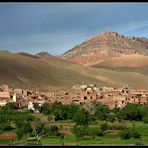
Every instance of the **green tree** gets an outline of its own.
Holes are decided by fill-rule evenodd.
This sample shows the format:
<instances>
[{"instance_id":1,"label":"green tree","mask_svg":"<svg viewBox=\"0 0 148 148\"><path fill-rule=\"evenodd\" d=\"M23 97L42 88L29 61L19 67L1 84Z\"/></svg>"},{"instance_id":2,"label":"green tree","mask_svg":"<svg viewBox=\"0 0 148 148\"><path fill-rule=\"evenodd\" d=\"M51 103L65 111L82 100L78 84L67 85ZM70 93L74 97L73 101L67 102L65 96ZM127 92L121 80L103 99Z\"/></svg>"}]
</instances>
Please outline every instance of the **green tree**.
<instances>
[{"instance_id":1,"label":"green tree","mask_svg":"<svg viewBox=\"0 0 148 148\"><path fill-rule=\"evenodd\" d=\"M43 105L41 107L41 111L43 114L48 115L51 113L51 105L47 103L43 103Z\"/></svg>"},{"instance_id":2,"label":"green tree","mask_svg":"<svg viewBox=\"0 0 148 148\"><path fill-rule=\"evenodd\" d=\"M89 112L82 108L83 109L79 109L75 114L73 118L73 121L76 122L76 125L83 125L87 126L89 123L90 122L89 117Z\"/></svg>"},{"instance_id":3,"label":"green tree","mask_svg":"<svg viewBox=\"0 0 148 148\"><path fill-rule=\"evenodd\" d=\"M82 137L84 137L86 133L85 127L84 126L78 127L79 126L75 126L71 129L72 131L72 132L75 136L77 144L78 144L78 143Z\"/></svg>"},{"instance_id":4,"label":"green tree","mask_svg":"<svg viewBox=\"0 0 148 148\"><path fill-rule=\"evenodd\" d=\"M140 109L142 107L138 104L134 104L128 103L125 107L121 109L117 115L117 116L119 119L130 120L142 120L142 117Z\"/></svg>"},{"instance_id":5,"label":"green tree","mask_svg":"<svg viewBox=\"0 0 148 148\"><path fill-rule=\"evenodd\" d=\"M67 106L67 119L72 119L75 114L76 113L79 108L80 110L80 105L72 103L68 105Z\"/></svg>"},{"instance_id":6,"label":"green tree","mask_svg":"<svg viewBox=\"0 0 148 148\"><path fill-rule=\"evenodd\" d=\"M107 115L110 111L109 107L102 104L102 103L94 101L94 103L93 101L91 105L90 109L91 107L91 111L98 119L102 120L106 120L107 116Z\"/></svg>"},{"instance_id":7,"label":"green tree","mask_svg":"<svg viewBox=\"0 0 148 148\"><path fill-rule=\"evenodd\" d=\"M10 102L6 103L6 104L3 109L6 110L13 110L17 109L17 107L15 103L13 102Z\"/></svg>"}]
</instances>

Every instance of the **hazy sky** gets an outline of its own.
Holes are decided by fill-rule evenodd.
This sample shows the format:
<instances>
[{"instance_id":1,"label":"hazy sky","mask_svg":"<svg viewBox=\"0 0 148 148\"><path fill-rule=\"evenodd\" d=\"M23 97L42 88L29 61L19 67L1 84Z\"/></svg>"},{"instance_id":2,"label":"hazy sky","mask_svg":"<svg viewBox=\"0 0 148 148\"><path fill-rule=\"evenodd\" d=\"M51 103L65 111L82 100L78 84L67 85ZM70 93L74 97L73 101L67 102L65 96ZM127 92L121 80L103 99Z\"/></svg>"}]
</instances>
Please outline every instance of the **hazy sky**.
<instances>
[{"instance_id":1,"label":"hazy sky","mask_svg":"<svg viewBox=\"0 0 148 148\"><path fill-rule=\"evenodd\" d=\"M40 51L46 51L54 55L59 55L70 49L76 45L80 43L92 35L105 31L115 31L120 33L124 35L137 36L148 37L148 3L0 3L0 50L7 50L15 52L19 51L23 51L32 53L36 53Z\"/></svg>"}]
</instances>

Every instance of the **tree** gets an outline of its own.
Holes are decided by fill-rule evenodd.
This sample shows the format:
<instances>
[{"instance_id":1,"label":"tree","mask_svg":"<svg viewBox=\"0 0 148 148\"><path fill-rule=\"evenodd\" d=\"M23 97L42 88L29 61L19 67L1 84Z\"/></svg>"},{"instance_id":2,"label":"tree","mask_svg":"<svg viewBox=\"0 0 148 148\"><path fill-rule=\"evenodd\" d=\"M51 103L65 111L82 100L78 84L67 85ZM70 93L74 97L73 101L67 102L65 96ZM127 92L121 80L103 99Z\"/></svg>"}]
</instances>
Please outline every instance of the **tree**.
<instances>
[{"instance_id":1,"label":"tree","mask_svg":"<svg viewBox=\"0 0 148 148\"><path fill-rule=\"evenodd\" d=\"M107 117L107 115L110 111L109 107L102 104L102 103L94 101L93 103L92 101L91 108L90 106L91 111L97 118L101 120L105 120Z\"/></svg>"},{"instance_id":2,"label":"tree","mask_svg":"<svg viewBox=\"0 0 148 148\"><path fill-rule=\"evenodd\" d=\"M29 121L24 121L26 122L17 122L17 132L16 130L17 137L18 141L19 140L25 135L28 133L31 134L33 129L32 129L31 125Z\"/></svg>"},{"instance_id":3,"label":"tree","mask_svg":"<svg viewBox=\"0 0 148 148\"><path fill-rule=\"evenodd\" d=\"M143 118L144 118L148 117L148 104L144 104L146 105L141 106L140 110L142 117Z\"/></svg>"},{"instance_id":4,"label":"tree","mask_svg":"<svg viewBox=\"0 0 148 148\"><path fill-rule=\"evenodd\" d=\"M38 117L34 122L34 128L36 131L37 135L39 135L44 134L45 130L44 131L45 126L40 120Z\"/></svg>"},{"instance_id":5,"label":"tree","mask_svg":"<svg viewBox=\"0 0 148 148\"><path fill-rule=\"evenodd\" d=\"M72 103L68 105L67 106L67 119L72 119L75 114L76 113L79 108L80 110L80 105Z\"/></svg>"},{"instance_id":6,"label":"tree","mask_svg":"<svg viewBox=\"0 0 148 148\"><path fill-rule=\"evenodd\" d=\"M60 106L56 106L56 108L54 108L53 113L54 117L55 115L55 120L66 120L67 118L68 111L66 106L62 105Z\"/></svg>"},{"instance_id":7,"label":"tree","mask_svg":"<svg viewBox=\"0 0 148 148\"><path fill-rule=\"evenodd\" d=\"M4 107L5 110L13 110L17 109L17 107L15 103L13 102L10 102L6 103L6 105Z\"/></svg>"},{"instance_id":8,"label":"tree","mask_svg":"<svg viewBox=\"0 0 148 148\"><path fill-rule=\"evenodd\" d=\"M43 103L43 105L41 107L41 111L43 114L48 115L51 113L51 105L47 103Z\"/></svg>"},{"instance_id":9,"label":"tree","mask_svg":"<svg viewBox=\"0 0 148 148\"><path fill-rule=\"evenodd\" d=\"M75 126L71 129L72 131L72 132L75 136L77 143L78 145L78 143L83 136L84 138L84 136L86 133L85 127L81 126L82 127Z\"/></svg>"},{"instance_id":10,"label":"tree","mask_svg":"<svg viewBox=\"0 0 148 148\"><path fill-rule=\"evenodd\" d=\"M76 122L76 125L83 125L87 126L88 125L90 120L89 119L89 114L87 110L86 112L86 110L82 108L83 109L79 109L76 113L73 118L73 121Z\"/></svg>"},{"instance_id":11,"label":"tree","mask_svg":"<svg viewBox=\"0 0 148 148\"><path fill-rule=\"evenodd\" d=\"M138 104L134 104L128 103L125 107L121 109L117 115L117 116L119 119L130 120L142 120L142 117L140 109L142 107Z\"/></svg>"}]
</instances>

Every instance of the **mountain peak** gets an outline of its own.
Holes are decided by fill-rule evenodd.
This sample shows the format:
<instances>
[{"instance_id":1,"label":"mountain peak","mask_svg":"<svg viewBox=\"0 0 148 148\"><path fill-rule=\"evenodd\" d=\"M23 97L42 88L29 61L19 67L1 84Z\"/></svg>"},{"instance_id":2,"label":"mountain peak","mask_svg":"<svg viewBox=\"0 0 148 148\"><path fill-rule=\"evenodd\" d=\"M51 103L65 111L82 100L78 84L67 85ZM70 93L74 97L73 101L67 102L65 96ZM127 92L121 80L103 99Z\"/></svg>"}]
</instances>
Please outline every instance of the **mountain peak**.
<instances>
[{"instance_id":1,"label":"mountain peak","mask_svg":"<svg viewBox=\"0 0 148 148\"><path fill-rule=\"evenodd\" d=\"M116 32L102 32L98 34L96 34L94 35L85 40L85 42L90 41L92 41L94 39L104 39L108 37L120 37L124 38L124 36Z\"/></svg>"},{"instance_id":2,"label":"mountain peak","mask_svg":"<svg viewBox=\"0 0 148 148\"><path fill-rule=\"evenodd\" d=\"M63 54L62 56L64 59L68 59L76 63L84 65L88 65L103 61L108 59L112 57L133 54L137 53L143 55L148 55L148 39L144 38L137 37L131 36L125 36L116 32L101 32L101 33L94 35L85 40L84 42L79 45L76 46Z\"/></svg>"},{"instance_id":3,"label":"mountain peak","mask_svg":"<svg viewBox=\"0 0 148 148\"><path fill-rule=\"evenodd\" d=\"M38 53L35 55L39 57L52 56L52 55L47 52L43 51Z\"/></svg>"}]
</instances>

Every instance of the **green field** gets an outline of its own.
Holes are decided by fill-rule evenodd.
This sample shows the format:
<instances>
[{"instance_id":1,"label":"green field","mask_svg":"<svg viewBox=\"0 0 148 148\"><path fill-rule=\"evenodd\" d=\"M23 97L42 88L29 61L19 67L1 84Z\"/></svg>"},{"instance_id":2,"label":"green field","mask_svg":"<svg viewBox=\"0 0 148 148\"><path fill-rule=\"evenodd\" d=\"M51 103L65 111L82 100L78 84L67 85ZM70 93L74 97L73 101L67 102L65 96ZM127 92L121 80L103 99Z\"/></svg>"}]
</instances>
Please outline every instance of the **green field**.
<instances>
[{"instance_id":1,"label":"green field","mask_svg":"<svg viewBox=\"0 0 148 148\"><path fill-rule=\"evenodd\" d=\"M83 138L77 143L74 135L71 134L65 135L63 142L64 142L64 145L136 145L137 142L141 142L143 146L144 145L148 145L148 124L144 123L141 121L126 121L125 124L132 127L134 126L134 129L140 133L141 135L141 140L139 139L132 138L125 140L121 139L118 134L119 131L117 130L116 129L115 133L110 133L106 132L104 136L100 137L98 136L94 139L93 139L90 137L85 137ZM21 143L21 145L61 145L61 142L59 138L54 136L45 136L47 137L43 137L38 143L38 141L34 141L30 142ZM11 143L11 139L0 139L0 144L9 144ZM54 124L60 126L61 124L59 123L62 123L62 125L72 125L74 124L70 121L68 121L68 124L65 120L64 122L58 122ZM103 122L98 121L98 123L93 125L100 127L99 126L99 124L104 122L102 121ZM114 123L109 123L112 124Z\"/></svg>"}]
</instances>

